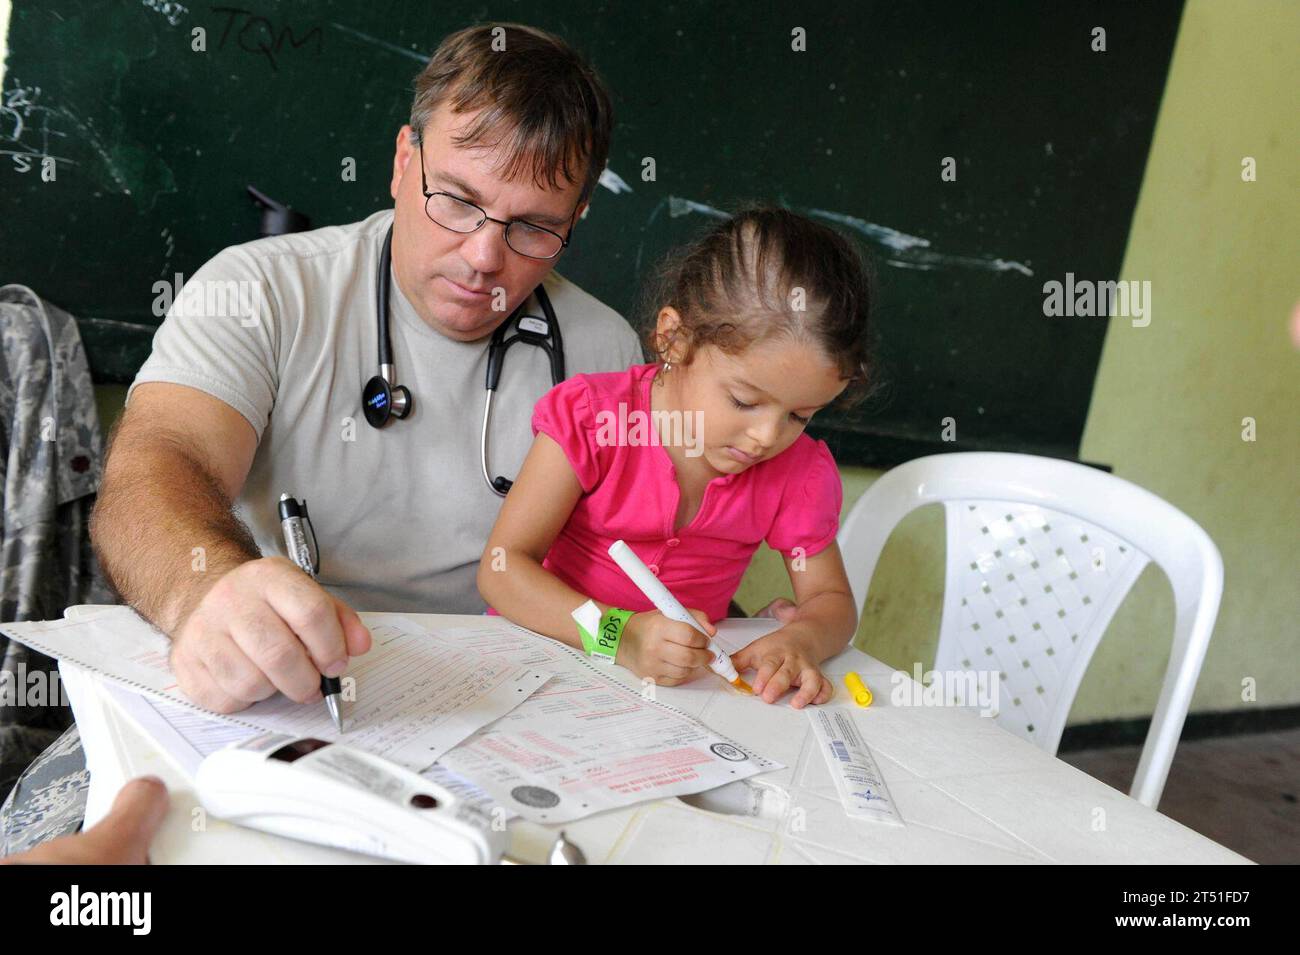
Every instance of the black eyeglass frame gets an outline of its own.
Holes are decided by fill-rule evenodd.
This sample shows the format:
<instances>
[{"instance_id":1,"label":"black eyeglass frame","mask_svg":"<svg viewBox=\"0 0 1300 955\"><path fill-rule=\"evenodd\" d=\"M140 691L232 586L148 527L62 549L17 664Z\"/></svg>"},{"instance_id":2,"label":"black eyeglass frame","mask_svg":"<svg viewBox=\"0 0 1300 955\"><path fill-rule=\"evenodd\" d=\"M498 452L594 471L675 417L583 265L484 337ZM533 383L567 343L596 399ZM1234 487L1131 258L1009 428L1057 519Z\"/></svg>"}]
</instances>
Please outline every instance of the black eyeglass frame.
<instances>
[{"instance_id":1,"label":"black eyeglass frame","mask_svg":"<svg viewBox=\"0 0 1300 955\"><path fill-rule=\"evenodd\" d=\"M568 234L563 236L551 229L522 219L502 220L491 217L477 204L465 198L446 191L428 191L427 178L423 156L423 143L421 138L418 145L421 173L421 190L424 197L424 210L428 219L440 227L457 234L468 235L480 230L486 222L491 221L503 225L503 239L511 250L517 254L537 261L548 261L559 256L569 245L577 207L570 216ZM477 211L481 217L481 221L472 229L464 231L452 228L434 218L429 211L429 200L438 195L445 196ZM517 223L550 234L561 242L560 248L550 256L537 256L521 252L510 243L509 234L510 228Z\"/></svg>"}]
</instances>

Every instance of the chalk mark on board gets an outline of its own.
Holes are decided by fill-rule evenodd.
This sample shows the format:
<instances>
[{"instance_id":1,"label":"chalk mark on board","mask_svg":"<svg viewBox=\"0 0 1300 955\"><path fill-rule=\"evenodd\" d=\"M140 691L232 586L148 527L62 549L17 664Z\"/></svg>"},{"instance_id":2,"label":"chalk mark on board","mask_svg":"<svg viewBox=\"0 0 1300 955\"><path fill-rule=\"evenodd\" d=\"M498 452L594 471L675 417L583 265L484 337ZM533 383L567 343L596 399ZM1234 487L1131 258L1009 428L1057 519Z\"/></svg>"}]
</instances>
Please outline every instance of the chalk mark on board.
<instances>
[{"instance_id":1,"label":"chalk mark on board","mask_svg":"<svg viewBox=\"0 0 1300 955\"><path fill-rule=\"evenodd\" d=\"M926 271L947 267L971 268L998 272L1013 271L1032 277L1033 272L1026 264L997 257L963 254L941 253L930 248L930 240L849 215L828 210L811 208L803 210L810 215L821 217L852 228L870 240L888 249L892 254L885 260L886 264L899 268ZM670 196L656 204L642 229L643 235L667 207L670 218L699 214L718 219L730 219L730 214L711 205L680 196ZM636 272L640 273L644 244L644 239L638 246L635 261Z\"/></svg>"},{"instance_id":2,"label":"chalk mark on board","mask_svg":"<svg viewBox=\"0 0 1300 955\"><path fill-rule=\"evenodd\" d=\"M0 141L22 148L10 149L0 149L0 155L41 159L49 158L58 163L76 165L75 160L50 153L50 136L67 137L66 133L50 127L50 115L57 111L40 103L42 92L41 87L21 85L15 76L15 85L0 94ZM39 132L41 140L40 148L24 140L25 133ZM27 167L20 166L23 172Z\"/></svg>"},{"instance_id":3,"label":"chalk mark on board","mask_svg":"<svg viewBox=\"0 0 1300 955\"><path fill-rule=\"evenodd\" d=\"M431 55L405 48L335 22L330 21L330 26L343 32L351 35L365 42L389 51L415 60L422 63L427 63Z\"/></svg>"},{"instance_id":4,"label":"chalk mark on board","mask_svg":"<svg viewBox=\"0 0 1300 955\"><path fill-rule=\"evenodd\" d=\"M132 191L128 182L114 161L111 155L89 122L81 119L65 107L58 107L57 112L71 120L84 134L86 140L93 150L100 156L114 181L125 195L132 196Z\"/></svg>"},{"instance_id":5,"label":"chalk mark on board","mask_svg":"<svg viewBox=\"0 0 1300 955\"><path fill-rule=\"evenodd\" d=\"M929 247L929 240L902 232L893 228L869 222L860 218L827 210L809 209L811 214L848 226L890 249L901 252L920 247Z\"/></svg>"},{"instance_id":6,"label":"chalk mark on board","mask_svg":"<svg viewBox=\"0 0 1300 955\"><path fill-rule=\"evenodd\" d=\"M0 155L12 156L19 173L32 167L28 160L52 160L59 165L78 166L80 161L51 153L51 137L69 140L74 135L59 127L65 119L76 126L76 139L85 143L103 163L111 182L110 191L115 188L139 204L153 184L152 197L145 208L151 208L159 195L176 191L172 170L166 164L148 155L143 149L128 141L119 142L111 146L105 142L91 120L82 118L67 107L42 101L42 87L22 85L15 76L13 86L0 92L0 146L11 145L16 148L0 148ZM39 147L34 141L38 136L41 140Z\"/></svg>"},{"instance_id":7,"label":"chalk mark on board","mask_svg":"<svg viewBox=\"0 0 1300 955\"><path fill-rule=\"evenodd\" d=\"M1034 272L1024 263L992 256L942 253L931 249L931 240L912 235L853 216L828 210L808 209L808 213L849 227L898 254L886 260L886 264L901 268L921 270L931 270L947 266L995 271L1016 271L1031 277Z\"/></svg>"},{"instance_id":8,"label":"chalk mark on board","mask_svg":"<svg viewBox=\"0 0 1300 955\"><path fill-rule=\"evenodd\" d=\"M166 275L169 269L175 247L175 242L174 237L169 228L165 227L161 230L160 237L165 241L164 257L161 274Z\"/></svg>"},{"instance_id":9,"label":"chalk mark on board","mask_svg":"<svg viewBox=\"0 0 1300 955\"><path fill-rule=\"evenodd\" d=\"M630 193L634 190L621 177L606 165L598 180L598 185L602 186L616 195L625 192ZM586 220L591 208L590 201L584 207L579 217L580 220Z\"/></svg>"},{"instance_id":10,"label":"chalk mark on board","mask_svg":"<svg viewBox=\"0 0 1300 955\"><path fill-rule=\"evenodd\" d=\"M670 195L667 200L670 218L674 218L693 213L697 213L720 219L730 218L729 214L712 206L693 200Z\"/></svg>"},{"instance_id":11,"label":"chalk mark on board","mask_svg":"<svg viewBox=\"0 0 1300 955\"><path fill-rule=\"evenodd\" d=\"M174 27L180 25L182 16L189 13L189 9L180 3L172 0L142 0L143 6L163 15L169 24Z\"/></svg>"},{"instance_id":12,"label":"chalk mark on board","mask_svg":"<svg viewBox=\"0 0 1300 955\"><path fill-rule=\"evenodd\" d=\"M670 195L666 200L662 200L656 204L641 231L643 235L656 220L666 206L669 210L670 218L674 218L694 212L724 219L729 217L727 213L706 204ZM644 238L638 244L635 260L635 272L640 274L644 248Z\"/></svg>"},{"instance_id":13,"label":"chalk mark on board","mask_svg":"<svg viewBox=\"0 0 1300 955\"><path fill-rule=\"evenodd\" d=\"M616 195L625 192L629 193L633 191L626 181L611 169L606 167L600 175L598 184L608 189Z\"/></svg>"}]
</instances>

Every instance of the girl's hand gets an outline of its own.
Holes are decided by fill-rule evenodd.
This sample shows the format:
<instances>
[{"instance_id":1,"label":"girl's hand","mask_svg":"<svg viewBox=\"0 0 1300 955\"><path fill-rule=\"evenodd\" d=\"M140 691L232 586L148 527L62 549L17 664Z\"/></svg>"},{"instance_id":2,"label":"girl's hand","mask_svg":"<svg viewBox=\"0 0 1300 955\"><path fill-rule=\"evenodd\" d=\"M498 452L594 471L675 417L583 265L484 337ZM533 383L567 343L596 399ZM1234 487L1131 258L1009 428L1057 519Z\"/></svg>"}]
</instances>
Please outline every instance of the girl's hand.
<instances>
[{"instance_id":1,"label":"girl's hand","mask_svg":"<svg viewBox=\"0 0 1300 955\"><path fill-rule=\"evenodd\" d=\"M637 612L627 622L619 645L616 662L641 677L650 677L658 686L674 686L700 676L713 657L707 649L708 638L687 624L672 620L657 611ZM703 611L691 609L690 613L705 627L711 637L717 631Z\"/></svg>"},{"instance_id":2,"label":"girl's hand","mask_svg":"<svg viewBox=\"0 0 1300 955\"><path fill-rule=\"evenodd\" d=\"M834 685L820 670L817 662L801 644L797 633L786 627L762 637L731 657L738 671L757 670L757 674L752 683L754 694L769 704L775 702L791 687L799 687L789 705L798 710L809 704L821 704L827 702L834 694Z\"/></svg>"}]
</instances>

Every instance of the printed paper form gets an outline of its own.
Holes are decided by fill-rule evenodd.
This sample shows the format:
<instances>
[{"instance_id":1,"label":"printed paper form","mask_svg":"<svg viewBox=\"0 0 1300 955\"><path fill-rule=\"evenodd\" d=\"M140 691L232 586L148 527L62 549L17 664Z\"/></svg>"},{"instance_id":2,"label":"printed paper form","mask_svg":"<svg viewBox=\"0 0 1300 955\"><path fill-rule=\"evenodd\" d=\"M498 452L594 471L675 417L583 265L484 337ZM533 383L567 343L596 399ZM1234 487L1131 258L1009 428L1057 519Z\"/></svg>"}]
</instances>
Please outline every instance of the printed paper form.
<instances>
[{"instance_id":1,"label":"printed paper form","mask_svg":"<svg viewBox=\"0 0 1300 955\"><path fill-rule=\"evenodd\" d=\"M506 624L494 627L445 629L440 632L487 655L500 654L527 666L547 669L557 674L540 690L508 715L479 731L439 760L440 764L473 781L509 810L538 823L564 822L643 801L698 792L783 766L715 733L674 708L647 698L610 676L575 651L555 641Z\"/></svg>"},{"instance_id":2,"label":"printed paper form","mask_svg":"<svg viewBox=\"0 0 1300 955\"><path fill-rule=\"evenodd\" d=\"M257 735L260 731L216 719L191 709L152 698L108 681L95 678L101 692L107 695L177 766L192 782L204 757L224 747Z\"/></svg>"},{"instance_id":3,"label":"printed paper form","mask_svg":"<svg viewBox=\"0 0 1300 955\"><path fill-rule=\"evenodd\" d=\"M192 783L203 758L226 746L256 735L259 731L218 721L183 707L152 699L114 684L104 683L102 688L137 727L167 754ZM442 786L470 804L489 812L495 803L485 792L451 771L436 765L421 772L422 776Z\"/></svg>"},{"instance_id":4,"label":"printed paper form","mask_svg":"<svg viewBox=\"0 0 1300 955\"><path fill-rule=\"evenodd\" d=\"M69 661L125 687L233 726L346 742L419 772L477 729L509 711L547 680L551 674L522 665L500 655L481 656L447 639L388 614L372 630L374 645L370 652L353 660L345 679L355 680L356 700L343 705L348 732L340 737L323 704L300 705L278 694L233 715L220 715L200 708L179 690L168 666L169 641L129 608L121 607L88 618L6 624L2 629L5 634L56 659Z\"/></svg>"}]
</instances>

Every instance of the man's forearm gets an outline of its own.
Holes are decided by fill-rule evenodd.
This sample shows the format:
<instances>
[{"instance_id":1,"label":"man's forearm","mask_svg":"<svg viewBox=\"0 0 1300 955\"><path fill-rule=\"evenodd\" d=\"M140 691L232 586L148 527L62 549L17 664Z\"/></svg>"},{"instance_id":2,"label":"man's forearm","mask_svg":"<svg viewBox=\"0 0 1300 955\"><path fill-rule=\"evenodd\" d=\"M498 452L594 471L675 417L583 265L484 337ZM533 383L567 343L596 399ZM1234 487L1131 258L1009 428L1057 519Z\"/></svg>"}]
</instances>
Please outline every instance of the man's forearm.
<instances>
[{"instance_id":1,"label":"man's forearm","mask_svg":"<svg viewBox=\"0 0 1300 955\"><path fill-rule=\"evenodd\" d=\"M214 583L226 572L261 555L247 527L234 515L230 501L202 463L181 444L154 436L149 442L112 448L91 524L91 538L102 570L122 598L167 635L174 636L188 615Z\"/></svg>"}]
</instances>

